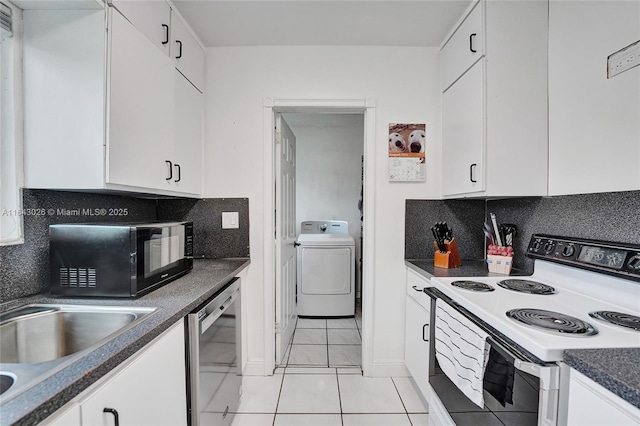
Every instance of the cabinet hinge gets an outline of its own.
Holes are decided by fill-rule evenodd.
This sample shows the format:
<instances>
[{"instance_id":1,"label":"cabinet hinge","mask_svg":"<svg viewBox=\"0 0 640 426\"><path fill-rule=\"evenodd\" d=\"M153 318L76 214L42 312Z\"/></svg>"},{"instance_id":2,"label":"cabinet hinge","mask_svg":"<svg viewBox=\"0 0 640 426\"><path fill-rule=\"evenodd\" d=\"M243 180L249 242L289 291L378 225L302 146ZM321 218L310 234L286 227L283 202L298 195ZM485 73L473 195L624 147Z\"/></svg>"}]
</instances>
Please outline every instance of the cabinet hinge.
<instances>
[{"instance_id":1,"label":"cabinet hinge","mask_svg":"<svg viewBox=\"0 0 640 426\"><path fill-rule=\"evenodd\" d=\"M276 334L280 334L282 330L281 329L281 324L278 322L276 322L275 325L275 332Z\"/></svg>"}]
</instances>

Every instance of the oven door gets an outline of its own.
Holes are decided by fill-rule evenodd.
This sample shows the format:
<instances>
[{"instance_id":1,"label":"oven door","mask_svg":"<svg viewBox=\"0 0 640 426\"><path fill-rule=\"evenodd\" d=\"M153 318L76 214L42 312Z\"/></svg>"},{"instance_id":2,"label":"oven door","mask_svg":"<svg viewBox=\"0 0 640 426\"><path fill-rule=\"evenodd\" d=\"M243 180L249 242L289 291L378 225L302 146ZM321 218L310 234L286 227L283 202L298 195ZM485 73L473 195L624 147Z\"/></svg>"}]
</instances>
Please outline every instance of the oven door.
<instances>
[{"instance_id":1,"label":"oven door","mask_svg":"<svg viewBox=\"0 0 640 426\"><path fill-rule=\"evenodd\" d=\"M557 426L558 413L559 377L560 372L557 364L544 363L512 342L508 341L489 325L434 288L428 288L424 290L431 298L430 347L430 367L429 382L437 401L431 401L431 415L438 417L436 424L450 424L460 426L480 426L489 425L520 426ZM463 392L446 376L440 368L435 353L436 302L438 298L442 299L476 325L489 334L488 344L497 354L506 369L512 371L513 384L509 383L512 393L512 403L498 400L494 395L502 390L488 392L490 385L485 381L484 392L484 407L480 407L467 398Z\"/></svg>"}]
</instances>

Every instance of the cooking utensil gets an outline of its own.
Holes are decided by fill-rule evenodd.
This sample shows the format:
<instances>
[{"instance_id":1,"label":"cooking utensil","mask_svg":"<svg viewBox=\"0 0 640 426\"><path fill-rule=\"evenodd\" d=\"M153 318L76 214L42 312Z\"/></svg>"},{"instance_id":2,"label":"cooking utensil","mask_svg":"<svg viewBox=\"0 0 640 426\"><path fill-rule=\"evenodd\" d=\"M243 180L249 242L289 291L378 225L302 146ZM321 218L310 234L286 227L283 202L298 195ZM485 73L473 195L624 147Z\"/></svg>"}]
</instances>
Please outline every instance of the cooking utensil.
<instances>
[{"instance_id":1,"label":"cooking utensil","mask_svg":"<svg viewBox=\"0 0 640 426\"><path fill-rule=\"evenodd\" d=\"M495 243L495 239L494 237L493 230L490 225L489 225L485 222L483 225L483 231L485 235L489 240L492 245Z\"/></svg>"},{"instance_id":2,"label":"cooking utensil","mask_svg":"<svg viewBox=\"0 0 640 426\"><path fill-rule=\"evenodd\" d=\"M517 226L513 224L501 224L500 226L503 228L504 232L504 242L506 246L513 246L514 241L516 233L517 233Z\"/></svg>"},{"instance_id":3,"label":"cooking utensil","mask_svg":"<svg viewBox=\"0 0 640 426\"><path fill-rule=\"evenodd\" d=\"M499 231L497 223L496 216L494 213L490 213L490 215L496 238L496 241L498 246L503 246L502 241L500 237Z\"/></svg>"}]
</instances>

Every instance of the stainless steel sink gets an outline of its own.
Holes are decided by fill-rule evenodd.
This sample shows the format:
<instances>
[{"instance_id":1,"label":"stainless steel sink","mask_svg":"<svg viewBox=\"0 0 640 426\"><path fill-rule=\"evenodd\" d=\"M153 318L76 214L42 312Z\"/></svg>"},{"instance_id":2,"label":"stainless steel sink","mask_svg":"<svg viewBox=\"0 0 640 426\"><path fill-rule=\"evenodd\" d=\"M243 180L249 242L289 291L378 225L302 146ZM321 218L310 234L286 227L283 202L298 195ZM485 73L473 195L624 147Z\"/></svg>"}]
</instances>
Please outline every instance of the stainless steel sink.
<instances>
[{"instance_id":1,"label":"stainless steel sink","mask_svg":"<svg viewBox=\"0 0 640 426\"><path fill-rule=\"evenodd\" d=\"M122 333L144 318L154 312L156 308L45 304L26 306L0 314L0 400L3 402L57 371L97 347Z\"/></svg>"},{"instance_id":2,"label":"stainless steel sink","mask_svg":"<svg viewBox=\"0 0 640 426\"><path fill-rule=\"evenodd\" d=\"M0 373L0 395L1 395L10 389L13 384L14 384L15 380L15 376L12 374Z\"/></svg>"}]
</instances>

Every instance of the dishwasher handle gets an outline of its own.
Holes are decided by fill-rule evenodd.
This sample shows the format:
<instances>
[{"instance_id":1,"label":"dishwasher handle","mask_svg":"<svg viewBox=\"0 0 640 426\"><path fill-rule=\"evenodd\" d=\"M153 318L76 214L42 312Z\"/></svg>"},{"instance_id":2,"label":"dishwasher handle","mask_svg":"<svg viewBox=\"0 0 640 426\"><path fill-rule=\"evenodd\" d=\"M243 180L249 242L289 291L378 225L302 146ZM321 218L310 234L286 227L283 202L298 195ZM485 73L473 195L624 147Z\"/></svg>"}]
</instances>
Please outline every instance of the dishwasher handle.
<instances>
[{"instance_id":1,"label":"dishwasher handle","mask_svg":"<svg viewBox=\"0 0 640 426\"><path fill-rule=\"evenodd\" d=\"M199 319L200 329L200 334L204 334L218 318L222 316L222 315L235 300L236 300L240 290L236 290L226 301L222 303L218 309L208 315L204 317Z\"/></svg>"}]
</instances>

